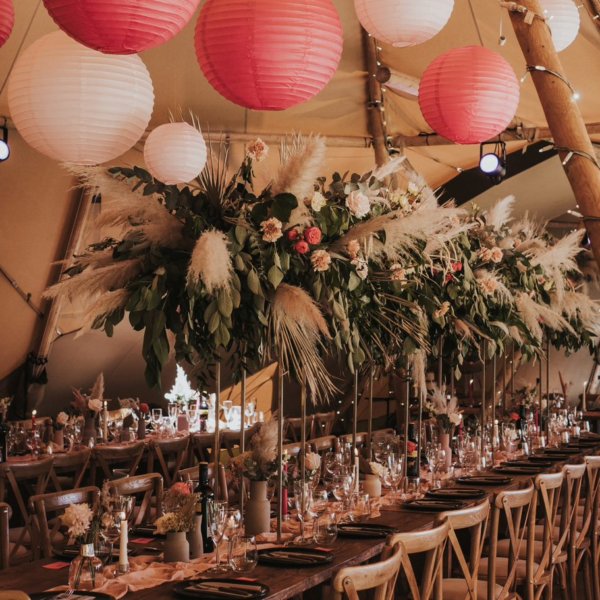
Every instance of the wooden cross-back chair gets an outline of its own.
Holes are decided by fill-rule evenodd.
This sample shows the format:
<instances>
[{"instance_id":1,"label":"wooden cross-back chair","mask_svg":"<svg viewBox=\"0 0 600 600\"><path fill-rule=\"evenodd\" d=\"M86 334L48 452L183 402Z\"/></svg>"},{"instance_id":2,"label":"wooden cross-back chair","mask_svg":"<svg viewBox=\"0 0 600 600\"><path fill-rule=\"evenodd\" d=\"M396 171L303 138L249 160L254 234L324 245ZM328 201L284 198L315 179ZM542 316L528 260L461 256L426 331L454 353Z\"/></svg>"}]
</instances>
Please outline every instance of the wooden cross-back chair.
<instances>
[{"instance_id":1,"label":"wooden cross-back chair","mask_svg":"<svg viewBox=\"0 0 600 600\"><path fill-rule=\"evenodd\" d=\"M535 515L536 505L535 500L536 492L532 482L527 487L517 490L508 490L498 493L493 500L489 531L488 557L480 559L479 577L487 581L487 589L484 598L501 600L516 597L515 587L518 585L526 587L528 591L527 598L531 600L533 588L528 587L532 579L534 570L533 553ZM505 539L498 539L507 530L509 537ZM499 554L499 546L504 550ZM500 583L502 590L497 590Z\"/></svg>"},{"instance_id":2,"label":"wooden cross-back chair","mask_svg":"<svg viewBox=\"0 0 600 600\"><path fill-rule=\"evenodd\" d=\"M74 489L80 487L90 464L92 453L91 449L87 447L80 448L82 449L64 453L58 453L54 455L54 460L50 476L51 483L55 491L60 491L64 489Z\"/></svg>"},{"instance_id":3,"label":"wooden cross-back chair","mask_svg":"<svg viewBox=\"0 0 600 600\"><path fill-rule=\"evenodd\" d=\"M454 579L449 572L448 577L443 578L441 583L442 597L446 600L484 600L487 596L487 585L485 581L479 581L479 566L484 545L486 538L488 518L490 510L490 502L486 499L481 504L459 510L440 513L437 517L435 523L441 525L445 522L449 524L448 546L462 576ZM467 530L469 534L469 557L466 556L456 533L456 531ZM497 586L496 592L501 591L501 586ZM496 600L497 595L491 597Z\"/></svg>"},{"instance_id":4,"label":"wooden cross-back chair","mask_svg":"<svg viewBox=\"0 0 600 600\"><path fill-rule=\"evenodd\" d=\"M329 411L331 412L315 413L313 416L310 438L319 438L332 435L333 430L336 418L336 411Z\"/></svg>"},{"instance_id":5,"label":"wooden cross-back chair","mask_svg":"<svg viewBox=\"0 0 600 600\"><path fill-rule=\"evenodd\" d=\"M286 417L284 420L284 439L290 440L292 442L301 442L302 421L302 417ZM313 416L309 415L306 420L305 431L306 439L309 439L312 429Z\"/></svg>"},{"instance_id":6,"label":"wooden cross-back chair","mask_svg":"<svg viewBox=\"0 0 600 600\"><path fill-rule=\"evenodd\" d=\"M291 457L295 457L299 455L302 448L301 442L292 442L294 443L284 444L282 448L283 452L287 453L287 455Z\"/></svg>"},{"instance_id":7,"label":"wooden cross-back chair","mask_svg":"<svg viewBox=\"0 0 600 600\"><path fill-rule=\"evenodd\" d=\"M337 440L336 436L328 435L326 436L310 439L308 443L312 448L315 453L323 454L333 451Z\"/></svg>"},{"instance_id":8,"label":"wooden cross-back chair","mask_svg":"<svg viewBox=\"0 0 600 600\"><path fill-rule=\"evenodd\" d=\"M242 431L223 430L220 434L221 445L225 447L229 457L233 458L236 454L235 449L241 447L241 443ZM248 428L244 433L245 448L248 448L252 437L259 431L261 424L257 423Z\"/></svg>"},{"instance_id":9,"label":"wooden cross-back chair","mask_svg":"<svg viewBox=\"0 0 600 600\"><path fill-rule=\"evenodd\" d=\"M368 432L357 432L356 437L356 444L358 448L363 447L367 444L368 440ZM352 443L353 439L352 434L344 434L338 438L341 443Z\"/></svg>"},{"instance_id":10,"label":"wooden cross-back chair","mask_svg":"<svg viewBox=\"0 0 600 600\"><path fill-rule=\"evenodd\" d=\"M163 477L158 473L150 473L131 477L126 477L111 481L109 487L109 492L118 494L124 496L134 496L136 499L136 506L130 517L131 525L138 526L142 524L153 523L162 513L163 487Z\"/></svg>"},{"instance_id":11,"label":"wooden cross-back chair","mask_svg":"<svg viewBox=\"0 0 600 600\"><path fill-rule=\"evenodd\" d=\"M103 480L111 480L125 476L131 476L135 475L142 458L145 449L145 445L144 441L139 441L131 444L113 445L104 445L96 446L93 451L93 459L96 466L99 467L102 473ZM92 484L96 484L96 468L92 469Z\"/></svg>"},{"instance_id":12,"label":"wooden cross-back chair","mask_svg":"<svg viewBox=\"0 0 600 600\"><path fill-rule=\"evenodd\" d=\"M169 487L177 480L177 475L185 463L187 458L190 440L189 436L177 438L153 439L150 444L148 459L148 472L160 472L163 476L166 486Z\"/></svg>"},{"instance_id":13,"label":"wooden cross-back chair","mask_svg":"<svg viewBox=\"0 0 600 600\"><path fill-rule=\"evenodd\" d=\"M332 600L339 600L343 598L350 600L360 600L359 591L371 590L373 600L393 600L395 587L404 551L401 545L397 544L391 551L388 557L380 561L368 564L347 567L340 569L333 579L333 589Z\"/></svg>"},{"instance_id":14,"label":"wooden cross-back chair","mask_svg":"<svg viewBox=\"0 0 600 600\"><path fill-rule=\"evenodd\" d=\"M69 505L74 504L87 503L92 509L96 509L99 499L100 491L95 485L71 490L64 490L32 496L29 500L30 510L34 517L36 526L39 536L39 547L42 557L50 559L53 555L53 546L57 541L62 542L68 542L68 536L60 532L61 527L60 516Z\"/></svg>"},{"instance_id":15,"label":"wooden cross-back chair","mask_svg":"<svg viewBox=\"0 0 600 600\"><path fill-rule=\"evenodd\" d=\"M0 505L0 571L9 567L10 544L9 535L9 525L12 514L12 510L9 504L1 502Z\"/></svg>"},{"instance_id":16,"label":"wooden cross-back chair","mask_svg":"<svg viewBox=\"0 0 600 600\"><path fill-rule=\"evenodd\" d=\"M5 501L7 494L7 485L14 499L13 508L16 505L24 525L17 533L10 554L11 561L21 553L33 555L36 539L36 532L27 505L25 498L32 495L45 493L47 488L53 463L53 457L48 457L33 461L27 460L19 462L4 463L0 465L0 501ZM27 540L31 545L31 549L27 549Z\"/></svg>"},{"instance_id":17,"label":"wooden cross-back chair","mask_svg":"<svg viewBox=\"0 0 600 600\"><path fill-rule=\"evenodd\" d=\"M589 543L589 548L592 588L592 593L590 596L596 600L600 600L600 487L600 456L589 456L585 458L587 476L586 485L586 496L584 504L578 508L578 524L582 532L587 529L587 535Z\"/></svg>"},{"instance_id":18,"label":"wooden cross-back chair","mask_svg":"<svg viewBox=\"0 0 600 600\"><path fill-rule=\"evenodd\" d=\"M215 439L215 433L199 432L193 434L191 437L191 450L190 454L193 454L199 462L209 462L213 459L212 455L214 451Z\"/></svg>"},{"instance_id":19,"label":"wooden cross-back chair","mask_svg":"<svg viewBox=\"0 0 600 600\"><path fill-rule=\"evenodd\" d=\"M224 465L219 463L219 471L218 500L223 501L229 501L229 495L228 484ZM194 485L198 483L199 473L199 469L197 465L179 470L177 476L179 481L187 482L192 481ZM208 463L208 469L209 485L215 490L215 472L214 463Z\"/></svg>"},{"instance_id":20,"label":"wooden cross-back chair","mask_svg":"<svg viewBox=\"0 0 600 600\"><path fill-rule=\"evenodd\" d=\"M387 557L396 546L400 545L403 550L401 554L401 573L406 582L413 600L427 600L440 597L435 591L439 591L439 580L442 574L442 566L449 530L449 523L445 522L429 530L398 533L389 536L381 557ZM425 556L423 561L421 581L419 582L410 557L417 554Z\"/></svg>"}]
</instances>

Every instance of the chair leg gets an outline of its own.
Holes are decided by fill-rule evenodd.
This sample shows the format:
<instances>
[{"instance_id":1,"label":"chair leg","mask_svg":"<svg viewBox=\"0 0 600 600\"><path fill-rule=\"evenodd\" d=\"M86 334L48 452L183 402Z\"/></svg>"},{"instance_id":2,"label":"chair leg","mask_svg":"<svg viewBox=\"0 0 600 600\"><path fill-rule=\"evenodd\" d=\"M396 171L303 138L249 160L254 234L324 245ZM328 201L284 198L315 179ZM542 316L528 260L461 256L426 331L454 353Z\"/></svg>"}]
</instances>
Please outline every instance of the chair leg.
<instances>
[{"instance_id":1,"label":"chair leg","mask_svg":"<svg viewBox=\"0 0 600 600\"><path fill-rule=\"evenodd\" d=\"M585 555L582 560L583 564L583 575L585 590L585 598L593 598L592 581L591 577L590 558L591 558L589 552L586 551Z\"/></svg>"},{"instance_id":2,"label":"chair leg","mask_svg":"<svg viewBox=\"0 0 600 600\"><path fill-rule=\"evenodd\" d=\"M577 600L577 560L575 548L569 548L568 553L568 587L567 589L568 593L568 597L572 600Z\"/></svg>"}]
</instances>

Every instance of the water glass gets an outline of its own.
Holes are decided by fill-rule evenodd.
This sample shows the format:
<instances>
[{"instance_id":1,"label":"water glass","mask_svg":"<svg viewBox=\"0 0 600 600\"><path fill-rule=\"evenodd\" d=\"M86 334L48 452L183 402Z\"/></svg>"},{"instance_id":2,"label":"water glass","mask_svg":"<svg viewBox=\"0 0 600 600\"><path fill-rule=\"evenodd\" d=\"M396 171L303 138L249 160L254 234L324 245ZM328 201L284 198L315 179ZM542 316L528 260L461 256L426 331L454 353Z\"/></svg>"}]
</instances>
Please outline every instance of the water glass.
<instances>
[{"instance_id":1,"label":"water glass","mask_svg":"<svg viewBox=\"0 0 600 600\"><path fill-rule=\"evenodd\" d=\"M255 536L247 536L235 535L231 541L231 550L230 565L234 572L239 573L246 573L250 572L256 567L258 560L258 554L256 540Z\"/></svg>"},{"instance_id":2,"label":"water glass","mask_svg":"<svg viewBox=\"0 0 600 600\"><path fill-rule=\"evenodd\" d=\"M337 523L338 521L338 514L329 512L316 521L316 524L313 537L315 543L322 545L331 545L337 539L338 531Z\"/></svg>"}]
</instances>

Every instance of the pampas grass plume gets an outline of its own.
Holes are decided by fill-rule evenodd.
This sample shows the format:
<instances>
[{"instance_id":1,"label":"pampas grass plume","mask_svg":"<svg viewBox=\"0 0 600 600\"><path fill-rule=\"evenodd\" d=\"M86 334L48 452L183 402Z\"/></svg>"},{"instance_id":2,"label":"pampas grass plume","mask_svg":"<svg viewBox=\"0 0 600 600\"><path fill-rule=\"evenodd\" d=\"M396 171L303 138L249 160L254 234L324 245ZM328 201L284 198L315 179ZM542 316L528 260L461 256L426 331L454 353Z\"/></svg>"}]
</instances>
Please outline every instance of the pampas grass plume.
<instances>
[{"instance_id":1,"label":"pampas grass plume","mask_svg":"<svg viewBox=\"0 0 600 600\"><path fill-rule=\"evenodd\" d=\"M232 259L228 247L228 240L224 233L215 229L204 232L197 241L192 254L188 270L188 285L192 286L202 282L210 295L220 289L229 288L233 271Z\"/></svg>"}]
</instances>

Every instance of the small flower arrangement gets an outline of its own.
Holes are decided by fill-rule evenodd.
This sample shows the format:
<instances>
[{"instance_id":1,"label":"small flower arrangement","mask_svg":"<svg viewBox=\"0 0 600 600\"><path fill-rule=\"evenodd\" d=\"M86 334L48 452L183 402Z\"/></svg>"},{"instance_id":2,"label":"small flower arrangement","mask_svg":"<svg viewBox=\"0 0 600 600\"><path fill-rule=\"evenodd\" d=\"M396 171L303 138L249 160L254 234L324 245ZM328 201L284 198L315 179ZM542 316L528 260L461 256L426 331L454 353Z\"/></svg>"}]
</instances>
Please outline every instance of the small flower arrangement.
<instances>
[{"instance_id":1,"label":"small flower arrangement","mask_svg":"<svg viewBox=\"0 0 600 600\"><path fill-rule=\"evenodd\" d=\"M311 479L320 472L321 464L321 456L317 453L311 452L307 452L305 456L305 471L307 478ZM296 480L300 478L301 468L300 457L292 457L288 460L287 471L289 479Z\"/></svg>"},{"instance_id":2,"label":"small flower arrangement","mask_svg":"<svg viewBox=\"0 0 600 600\"><path fill-rule=\"evenodd\" d=\"M453 427L459 425L462 419L462 413L458 409L458 398L446 394L446 387L443 385L440 389L436 384L429 392L429 396L425 403L424 410L431 415L431 418L435 418L440 429L445 433L451 433Z\"/></svg>"},{"instance_id":3,"label":"small flower arrangement","mask_svg":"<svg viewBox=\"0 0 600 600\"><path fill-rule=\"evenodd\" d=\"M368 463L368 466L371 474L383 479L387 473L387 468L383 465L376 462L372 461Z\"/></svg>"},{"instance_id":4,"label":"small flower arrangement","mask_svg":"<svg viewBox=\"0 0 600 600\"><path fill-rule=\"evenodd\" d=\"M198 494L192 493L188 485L183 482L177 482L166 493L164 499L164 514L156 520L156 529L159 534L163 535L168 533L181 532L187 532L191 530L193 526L193 522L199 500Z\"/></svg>"},{"instance_id":5,"label":"small flower arrangement","mask_svg":"<svg viewBox=\"0 0 600 600\"><path fill-rule=\"evenodd\" d=\"M65 412L61 410L53 420L53 424L54 430L59 431L63 429L68 423L70 419L69 415Z\"/></svg>"},{"instance_id":6,"label":"small flower arrangement","mask_svg":"<svg viewBox=\"0 0 600 600\"><path fill-rule=\"evenodd\" d=\"M7 397L0 398L0 414L4 417L2 418L6 419L6 415L13 399L13 397L11 396L5 396Z\"/></svg>"},{"instance_id":7,"label":"small flower arrangement","mask_svg":"<svg viewBox=\"0 0 600 600\"><path fill-rule=\"evenodd\" d=\"M87 410L89 417L96 418L103 409L104 389L104 378L103 373L100 373L91 389L89 394L82 393L80 389L72 389L73 395L72 406L75 411L80 414L85 414Z\"/></svg>"},{"instance_id":8,"label":"small flower arrangement","mask_svg":"<svg viewBox=\"0 0 600 600\"><path fill-rule=\"evenodd\" d=\"M239 455L232 460L230 464L233 471L253 481L268 481L277 471L277 422L273 420L263 424L261 428L252 438L250 442L251 449Z\"/></svg>"},{"instance_id":9,"label":"small flower arrangement","mask_svg":"<svg viewBox=\"0 0 600 600\"><path fill-rule=\"evenodd\" d=\"M91 526L94 516L94 510L86 503L80 503L78 504L72 504L68 506L60 517L62 525L66 527L70 538L75 539L83 543L92 543L94 539L89 539L92 530Z\"/></svg>"}]
</instances>

